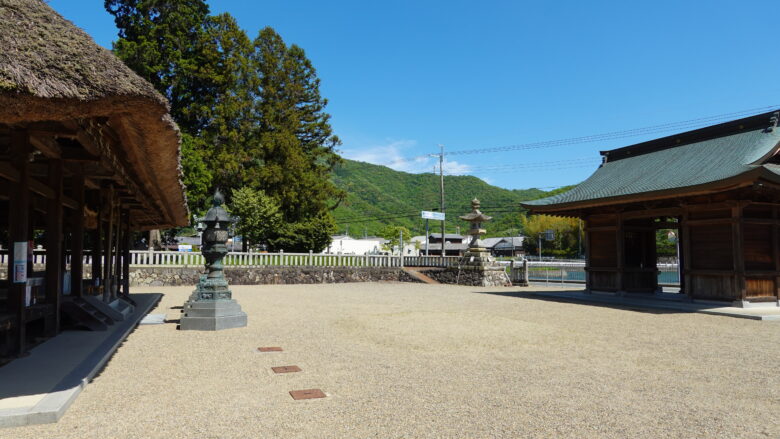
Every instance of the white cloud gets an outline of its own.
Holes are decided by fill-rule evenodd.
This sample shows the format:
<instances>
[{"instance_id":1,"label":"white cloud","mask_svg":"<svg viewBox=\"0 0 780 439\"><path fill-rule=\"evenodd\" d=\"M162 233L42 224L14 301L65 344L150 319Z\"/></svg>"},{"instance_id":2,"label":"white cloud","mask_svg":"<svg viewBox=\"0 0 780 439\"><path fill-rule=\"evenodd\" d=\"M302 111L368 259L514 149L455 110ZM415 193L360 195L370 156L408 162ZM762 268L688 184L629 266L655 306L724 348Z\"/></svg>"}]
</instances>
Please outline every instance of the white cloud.
<instances>
[{"instance_id":1,"label":"white cloud","mask_svg":"<svg viewBox=\"0 0 780 439\"><path fill-rule=\"evenodd\" d=\"M438 159L425 154L418 148L416 140L388 140L387 143L360 148L346 148L341 151L343 156L348 159L386 166L399 171L414 173L432 172L434 165L438 166ZM456 175L463 175L469 173L470 169L469 165L445 159L444 164L445 174Z\"/></svg>"},{"instance_id":2,"label":"white cloud","mask_svg":"<svg viewBox=\"0 0 780 439\"><path fill-rule=\"evenodd\" d=\"M469 174L471 170L470 165L464 163L460 163L456 161L450 161L445 158L444 163L444 168L445 174L454 175L462 175Z\"/></svg>"}]
</instances>

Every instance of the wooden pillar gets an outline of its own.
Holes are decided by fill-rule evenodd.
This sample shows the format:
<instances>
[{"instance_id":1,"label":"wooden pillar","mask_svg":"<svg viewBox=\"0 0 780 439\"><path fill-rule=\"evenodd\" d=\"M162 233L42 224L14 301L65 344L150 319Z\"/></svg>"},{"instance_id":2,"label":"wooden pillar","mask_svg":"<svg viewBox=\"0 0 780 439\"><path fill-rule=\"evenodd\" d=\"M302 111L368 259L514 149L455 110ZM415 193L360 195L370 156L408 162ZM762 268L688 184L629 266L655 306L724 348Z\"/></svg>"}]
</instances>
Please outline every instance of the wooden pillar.
<instances>
[{"instance_id":1,"label":"wooden pillar","mask_svg":"<svg viewBox=\"0 0 780 439\"><path fill-rule=\"evenodd\" d=\"M679 272L681 288L681 292L687 295L689 299L693 300L693 292L691 286L691 277L690 270L692 269L691 264L690 227L688 223L689 217L688 207L684 207L683 213L679 220L680 225L678 232L678 238L679 242L678 246L679 252L678 268Z\"/></svg>"},{"instance_id":2,"label":"wooden pillar","mask_svg":"<svg viewBox=\"0 0 780 439\"><path fill-rule=\"evenodd\" d=\"M25 353L26 323L26 306L25 301L27 276L32 273L27 272L27 244L29 232L29 209L31 198L29 188L30 179L29 162L29 155L31 151L27 131L14 130L11 134L10 142L11 150L11 161L14 168L19 174L19 180L10 184L9 233L10 243L9 248L8 287L8 310L16 314L16 328L14 340L15 349L11 351L20 354Z\"/></svg>"},{"instance_id":3,"label":"wooden pillar","mask_svg":"<svg viewBox=\"0 0 780 439\"><path fill-rule=\"evenodd\" d=\"M116 221L114 233L113 254L113 261L112 263L113 273L111 277L113 286L110 297L112 301L117 297L121 285L120 276L121 278L122 264L121 259L123 254L122 247L122 242L123 218L121 206L118 199L116 201Z\"/></svg>"},{"instance_id":4,"label":"wooden pillar","mask_svg":"<svg viewBox=\"0 0 780 439\"><path fill-rule=\"evenodd\" d=\"M125 210L123 213L123 223L124 225L123 242L122 271L122 291L125 296L129 296L130 293L129 288L129 274L130 256L131 240L132 236L130 228L130 222L129 211Z\"/></svg>"},{"instance_id":5,"label":"wooden pillar","mask_svg":"<svg viewBox=\"0 0 780 439\"><path fill-rule=\"evenodd\" d=\"M114 238L113 234L114 228L114 189L113 185L110 185L107 197L108 217L105 251L106 256L104 270L104 285L103 300L107 302L110 300L111 295L112 281L111 277L112 273L113 244Z\"/></svg>"},{"instance_id":6,"label":"wooden pillar","mask_svg":"<svg viewBox=\"0 0 780 439\"><path fill-rule=\"evenodd\" d=\"M91 273L93 287L96 287L102 284L102 267L103 247L102 232L103 225L104 209L101 192L95 192L95 205L97 216L97 226L93 233L92 244L92 275Z\"/></svg>"},{"instance_id":7,"label":"wooden pillar","mask_svg":"<svg viewBox=\"0 0 780 439\"><path fill-rule=\"evenodd\" d=\"M619 213L616 216L616 264L617 262L616 283L618 292L624 292L624 275L625 263L624 232L623 215Z\"/></svg>"},{"instance_id":8,"label":"wooden pillar","mask_svg":"<svg viewBox=\"0 0 780 439\"><path fill-rule=\"evenodd\" d=\"M774 269L776 273L780 273L780 250L778 247L780 244L780 233L778 233L778 208L773 206L772 211L773 222L772 229L772 242ZM775 295L780 301L780 276L775 276Z\"/></svg>"},{"instance_id":9,"label":"wooden pillar","mask_svg":"<svg viewBox=\"0 0 780 439\"><path fill-rule=\"evenodd\" d=\"M734 283L738 300L746 300L746 286L743 241L744 232L743 231L742 205L738 205L732 208L732 236L733 246L732 251L733 255Z\"/></svg>"},{"instance_id":10,"label":"wooden pillar","mask_svg":"<svg viewBox=\"0 0 780 439\"><path fill-rule=\"evenodd\" d=\"M585 267L584 266L585 276L585 292L589 294L592 290L592 283L591 276L589 268L590 268L591 253L590 250L590 238L589 223L587 217L583 218L584 226L583 224L584 233Z\"/></svg>"},{"instance_id":11,"label":"wooden pillar","mask_svg":"<svg viewBox=\"0 0 780 439\"><path fill-rule=\"evenodd\" d=\"M84 200L85 196L84 189L84 174L80 172L73 177L73 194L77 205L72 217L71 250L71 295L78 297L83 297L83 252L84 230Z\"/></svg>"},{"instance_id":12,"label":"wooden pillar","mask_svg":"<svg viewBox=\"0 0 780 439\"><path fill-rule=\"evenodd\" d=\"M45 279L46 303L54 305L55 313L53 328L47 328L48 335L53 335L59 332L60 322L60 304L62 292L63 272L62 273L63 262L62 258L63 252L63 209L62 205L63 197L62 181L63 169L62 159L50 159L48 168L48 185L54 192L54 196L47 201L46 252L46 274Z\"/></svg>"}]
</instances>

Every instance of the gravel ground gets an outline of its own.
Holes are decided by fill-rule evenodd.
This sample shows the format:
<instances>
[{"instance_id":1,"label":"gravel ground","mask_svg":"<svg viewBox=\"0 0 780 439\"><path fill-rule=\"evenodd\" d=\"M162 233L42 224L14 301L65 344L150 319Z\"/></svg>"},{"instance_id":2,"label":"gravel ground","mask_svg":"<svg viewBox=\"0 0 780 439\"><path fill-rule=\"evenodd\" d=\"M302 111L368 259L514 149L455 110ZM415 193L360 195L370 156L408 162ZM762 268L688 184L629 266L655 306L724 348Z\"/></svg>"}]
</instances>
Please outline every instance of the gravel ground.
<instances>
[{"instance_id":1,"label":"gravel ground","mask_svg":"<svg viewBox=\"0 0 780 439\"><path fill-rule=\"evenodd\" d=\"M249 316L249 327L217 332L176 331L175 324L141 326L132 333L100 375L89 385L57 424L0 430L0 437L17 438L424 438L562 437L581 438L687 438L780 437L780 355L780 324L697 314L646 312L528 298L522 288L484 288L392 283L232 287L235 295ZM166 313L173 319L192 288L185 287L154 288L165 295L155 313ZM293 401L288 391L320 387L328 396L324 399ZM303 372L274 375L271 366L299 365ZM257 353L258 346L282 346L284 353Z\"/></svg>"}]
</instances>

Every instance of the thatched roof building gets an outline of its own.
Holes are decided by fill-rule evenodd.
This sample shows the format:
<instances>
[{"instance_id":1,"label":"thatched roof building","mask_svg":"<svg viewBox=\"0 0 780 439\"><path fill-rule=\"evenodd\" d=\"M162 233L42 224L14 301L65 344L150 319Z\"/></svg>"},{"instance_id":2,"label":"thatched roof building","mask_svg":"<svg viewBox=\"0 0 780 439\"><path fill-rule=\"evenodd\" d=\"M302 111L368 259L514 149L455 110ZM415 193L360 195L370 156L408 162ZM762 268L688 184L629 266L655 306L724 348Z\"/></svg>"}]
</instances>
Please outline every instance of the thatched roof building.
<instances>
[{"instance_id":1,"label":"thatched roof building","mask_svg":"<svg viewBox=\"0 0 780 439\"><path fill-rule=\"evenodd\" d=\"M114 137L120 159L126 160L128 177L134 179L141 189L146 191L158 212L140 208L136 218L145 229L187 225L189 216L183 190L179 152L179 131L169 115L167 102L149 83L138 76L109 51L95 43L90 36L62 17L40 0L0 0L0 123L13 124L36 122L59 122L70 126L71 130L88 129L87 124Z\"/></svg>"},{"instance_id":2,"label":"thatched roof building","mask_svg":"<svg viewBox=\"0 0 780 439\"><path fill-rule=\"evenodd\" d=\"M57 334L62 324L101 330L116 317L133 311L129 291L130 248L134 231L187 225L189 217L181 174L179 130L168 114L167 100L107 50L97 45L88 35L57 14L41 0L0 0L0 235L9 239L1 244L8 260L7 279L0 279L0 358L24 352L29 342ZM45 232L46 272L36 272L31 257L35 237L41 229ZM91 279L85 279L84 265L91 263ZM90 247L87 255L84 248L85 241Z\"/></svg>"}]
</instances>

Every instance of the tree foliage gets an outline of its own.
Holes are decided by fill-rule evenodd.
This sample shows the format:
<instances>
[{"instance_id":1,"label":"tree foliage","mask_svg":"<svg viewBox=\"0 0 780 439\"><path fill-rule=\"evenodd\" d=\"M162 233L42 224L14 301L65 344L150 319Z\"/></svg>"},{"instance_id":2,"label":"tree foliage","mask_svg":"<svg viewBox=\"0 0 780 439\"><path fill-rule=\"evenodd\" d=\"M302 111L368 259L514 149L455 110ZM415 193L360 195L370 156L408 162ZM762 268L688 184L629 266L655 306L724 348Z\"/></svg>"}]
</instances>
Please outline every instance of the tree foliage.
<instances>
[{"instance_id":1,"label":"tree foliage","mask_svg":"<svg viewBox=\"0 0 780 439\"><path fill-rule=\"evenodd\" d=\"M528 216L522 215L521 220L523 229L523 233L527 238L524 242L524 246L527 252L536 256L539 252L538 246L539 240L539 234L543 234L548 230L553 230L554 234L554 238L552 242L547 241L542 236L542 256L575 257L578 249L580 228L579 219L573 218L567 218L545 215L534 215Z\"/></svg>"},{"instance_id":2,"label":"tree foliage","mask_svg":"<svg viewBox=\"0 0 780 439\"><path fill-rule=\"evenodd\" d=\"M264 192L247 187L233 190L229 207L232 215L237 216L239 220L236 225L237 232L241 235L243 239L251 244L267 243L274 236L281 224L281 216L279 212L279 207L275 200L267 196Z\"/></svg>"},{"instance_id":3,"label":"tree foliage","mask_svg":"<svg viewBox=\"0 0 780 439\"><path fill-rule=\"evenodd\" d=\"M382 245L383 250L392 252L395 248L399 248L400 244L401 234L403 234L404 243L408 243L412 235L409 229L403 226L389 225L382 229L379 236L388 241Z\"/></svg>"},{"instance_id":4,"label":"tree foliage","mask_svg":"<svg viewBox=\"0 0 780 439\"><path fill-rule=\"evenodd\" d=\"M344 192L335 186L331 178L333 167L341 161L335 150L341 141L334 135L325 108L328 102L319 93L320 81L312 64L300 47L287 45L272 28L264 28L253 41L228 13L212 16L204 0L105 0L105 9L114 16L120 37L114 46L115 53L140 75L151 82L171 102L171 113L182 130L182 162L191 210L197 214L203 213L213 190L218 187L228 194L243 187L262 192L274 202L285 222L270 243L280 249L320 248L324 233L329 233L335 228L331 210L345 197Z\"/></svg>"},{"instance_id":5,"label":"tree foliage","mask_svg":"<svg viewBox=\"0 0 780 439\"><path fill-rule=\"evenodd\" d=\"M294 222L324 214L331 209L329 203L346 196L331 181L331 171L341 160L334 149L342 142L333 133L329 121L330 116L323 111L328 102L320 96L319 89L320 82L312 65L301 48L295 45L288 47L273 29L266 27L260 31L254 42L253 59L257 69L258 89L255 111L259 116L258 135L262 150L258 179L265 191L279 200L285 220Z\"/></svg>"},{"instance_id":6,"label":"tree foliage","mask_svg":"<svg viewBox=\"0 0 780 439\"><path fill-rule=\"evenodd\" d=\"M323 214L319 216L302 221L291 223L283 222L276 235L269 240L270 250L277 251L281 250L293 252L305 252L310 251L319 252L326 248L331 242L331 236L335 231L335 225L331 216Z\"/></svg>"}]
</instances>

